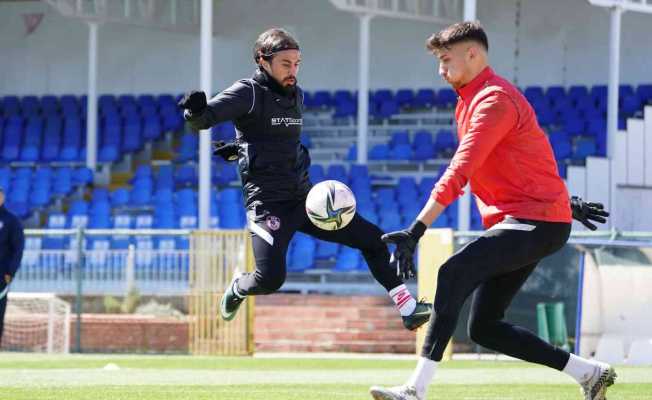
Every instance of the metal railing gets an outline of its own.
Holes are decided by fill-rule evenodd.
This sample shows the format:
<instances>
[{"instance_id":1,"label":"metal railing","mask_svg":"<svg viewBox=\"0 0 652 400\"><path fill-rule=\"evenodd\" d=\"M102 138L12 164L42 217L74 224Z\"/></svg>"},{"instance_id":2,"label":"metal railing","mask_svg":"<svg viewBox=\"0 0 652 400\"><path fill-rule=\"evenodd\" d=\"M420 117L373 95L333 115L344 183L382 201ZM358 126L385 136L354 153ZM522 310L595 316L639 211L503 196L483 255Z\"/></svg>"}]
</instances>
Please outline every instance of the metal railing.
<instances>
[{"instance_id":1,"label":"metal railing","mask_svg":"<svg viewBox=\"0 0 652 400\"><path fill-rule=\"evenodd\" d=\"M25 230L26 245L21 266L14 281L12 290L24 292L50 292L62 295L73 295L81 292L85 295L124 295L134 288L144 295L185 295L188 290L188 274L189 256L187 248L190 230L178 229L173 230L89 229L80 229L40 230ZM123 243L120 249L111 248L111 241ZM33 246L34 239L40 240L40 244ZM186 246L179 246L180 242L185 242Z\"/></svg>"}]
</instances>

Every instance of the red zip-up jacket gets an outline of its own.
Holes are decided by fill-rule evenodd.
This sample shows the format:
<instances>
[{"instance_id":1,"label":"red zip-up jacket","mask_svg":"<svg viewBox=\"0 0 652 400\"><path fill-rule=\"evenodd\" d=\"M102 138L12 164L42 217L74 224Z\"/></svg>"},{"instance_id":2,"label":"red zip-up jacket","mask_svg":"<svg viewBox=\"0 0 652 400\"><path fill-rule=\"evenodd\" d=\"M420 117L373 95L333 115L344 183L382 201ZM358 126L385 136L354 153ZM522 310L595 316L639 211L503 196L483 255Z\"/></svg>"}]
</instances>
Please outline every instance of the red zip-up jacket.
<instances>
[{"instance_id":1,"label":"red zip-up jacket","mask_svg":"<svg viewBox=\"0 0 652 400\"><path fill-rule=\"evenodd\" d=\"M538 123L532 107L516 87L495 73L490 67L486 67L477 77L456 92L459 96L456 110L457 132L460 143L451 163L432 191L431 197L442 205L447 206L463 193L463 188L470 180L471 192L475 194L484 227L488 228L501 221L507 216L541 221L570 223L572 219L569 197L566 186L559 175L551 145Z\"/></svg>"}]
</instances>

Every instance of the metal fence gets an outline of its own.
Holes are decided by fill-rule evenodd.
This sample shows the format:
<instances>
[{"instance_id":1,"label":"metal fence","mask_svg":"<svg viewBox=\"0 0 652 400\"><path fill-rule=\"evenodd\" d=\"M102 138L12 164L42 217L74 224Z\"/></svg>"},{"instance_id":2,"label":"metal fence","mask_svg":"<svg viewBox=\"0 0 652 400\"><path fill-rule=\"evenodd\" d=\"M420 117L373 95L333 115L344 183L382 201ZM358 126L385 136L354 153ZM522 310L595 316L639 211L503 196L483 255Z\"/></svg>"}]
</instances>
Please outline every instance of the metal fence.
<instances>
[{"instance_id":1,"label":"metal fence","mask_svg":"<svg viewBox=\"0 0 652 400\"><path fill-rule=\"evenodd\" d=\"M188 291L189 254L188 250L189 230L115 230L67 229L65 230L25 230L26 244L22 262L11 290L23 292L50 292L62 295L73 295L83 291L83 295L122 295L136 287L141 295L185 295Z\"/></svg>"}]
</instances>

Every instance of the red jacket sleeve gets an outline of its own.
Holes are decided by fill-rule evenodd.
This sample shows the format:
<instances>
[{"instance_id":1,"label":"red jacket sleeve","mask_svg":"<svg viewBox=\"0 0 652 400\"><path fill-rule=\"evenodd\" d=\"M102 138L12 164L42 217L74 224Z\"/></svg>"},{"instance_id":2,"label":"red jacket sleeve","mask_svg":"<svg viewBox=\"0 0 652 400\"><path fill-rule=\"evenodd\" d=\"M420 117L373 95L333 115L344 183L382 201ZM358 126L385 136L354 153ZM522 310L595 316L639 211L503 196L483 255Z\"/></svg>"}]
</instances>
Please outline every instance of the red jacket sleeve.
<instances>
[{"instance_id":1,"label":"red jacket sleeve","mask_svg":"<svg viewBox=\"0 0 652 400\"><path fill-rule=\"evenodd\" d=\"M451 161L449 166L432 191L431 197L442 205L447 206L463 193L463 188L472 177L477 169L481 167L493 150L506 135L515 128L518 120L518 113L514 102L505 94L501 92L492 92L478 102L469 121L467 130L464 134L456 152Z\"/></svg>"}]
</instances>

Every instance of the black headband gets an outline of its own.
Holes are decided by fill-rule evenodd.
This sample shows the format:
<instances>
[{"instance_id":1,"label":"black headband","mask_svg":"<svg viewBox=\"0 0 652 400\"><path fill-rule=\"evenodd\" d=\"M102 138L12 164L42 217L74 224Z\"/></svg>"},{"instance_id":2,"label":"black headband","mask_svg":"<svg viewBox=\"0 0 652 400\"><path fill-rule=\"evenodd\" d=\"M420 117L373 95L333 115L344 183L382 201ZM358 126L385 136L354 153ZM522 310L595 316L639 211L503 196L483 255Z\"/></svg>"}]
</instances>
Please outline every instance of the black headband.
<instances>
[{"instance_id":1,"label":"black headband","mask_svg":"<svg viewBox=\"0 0 652 400\"><path fill-rule=\"evenodd\" d=\"M268 53L260 53L259 58L262 58L267 59L271 57L275 54L282 51L289 50L295 50L299 51L300 49L298 45L290 43L283 43L273 47Z\"/></svg>"}]
</instances>

